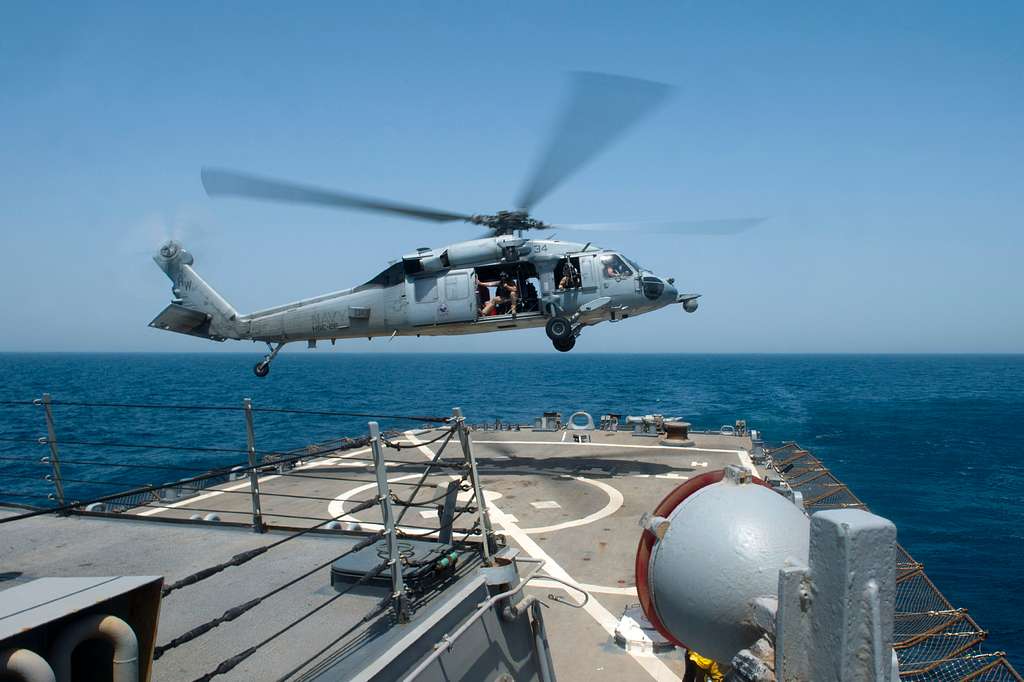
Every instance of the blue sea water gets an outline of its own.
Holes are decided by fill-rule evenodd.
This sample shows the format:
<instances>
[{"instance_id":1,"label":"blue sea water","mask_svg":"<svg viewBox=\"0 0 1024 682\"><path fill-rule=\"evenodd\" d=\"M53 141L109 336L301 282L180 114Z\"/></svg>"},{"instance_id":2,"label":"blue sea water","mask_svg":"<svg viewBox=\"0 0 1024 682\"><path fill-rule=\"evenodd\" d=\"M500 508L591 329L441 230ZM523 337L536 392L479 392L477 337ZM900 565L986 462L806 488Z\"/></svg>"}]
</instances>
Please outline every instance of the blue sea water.
<instances>
[{"instance_id":1,"label":"blue sea water","mask_svg":"<svg viewBox=\"0 0 1024 682\"><path fill-rule=\"evenodd\" d=\"M772 441L795 440L814 453L874 511L896 521L901 540L955 606L964 606L990 634L989 648L1005 649L1019 668L1024 660L1024 356L636 355L565 354L513 355L403 355L295 353L279 357L269 378L257 380L250 369L257 356L234 354L0 354L0 401L28 400L49 391L57 401L194 404L236 406L249 396L257 407L287 407L382 414L445 415L458 404L475 423L495 419L529 421L545 410L666 414L684 416L696 426L713 428L742 418ZM132 442L243 449L246 445L243 417L240 412L118 410L58 405L55 409L57 433L63 441ZM49 490L38 458L46 454L44 446L26 442L46 433L41 407L0 404L0 499L40 504ZM365 432L365 418L313 417L259 413L257 417L258 448L265 450L293 448L312 441ZM240 461L242 454L138 450L64 444L61 451L66 460L115 462L205 469ZM181 478L180 471L67 464L64 471L70 496L80 500L129 485ZM403 422L381 419L384 426L408 426Z\"/></svg>"}]
</instances>

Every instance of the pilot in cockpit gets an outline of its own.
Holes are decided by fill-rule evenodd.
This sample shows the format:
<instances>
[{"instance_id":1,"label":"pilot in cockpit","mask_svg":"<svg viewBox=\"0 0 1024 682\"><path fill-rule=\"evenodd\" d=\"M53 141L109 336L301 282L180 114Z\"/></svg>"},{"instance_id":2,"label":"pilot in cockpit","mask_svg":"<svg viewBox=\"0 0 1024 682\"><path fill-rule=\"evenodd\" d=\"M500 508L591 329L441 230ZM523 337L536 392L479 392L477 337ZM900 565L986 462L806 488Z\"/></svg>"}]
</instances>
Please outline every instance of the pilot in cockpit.
<instances>
[{"instance_id":1,"label":"pilot in cockpit","mask_svg":"<svg viewBox=\"0 0 1024 682\"><path fill-rule=\"evenodd\" d=\"M632 274L628 267L619 256L613 254L602 257L602 263L604 270L604 274L606 278L618 278L630 276Z\"/></svg>"}]
</instances>

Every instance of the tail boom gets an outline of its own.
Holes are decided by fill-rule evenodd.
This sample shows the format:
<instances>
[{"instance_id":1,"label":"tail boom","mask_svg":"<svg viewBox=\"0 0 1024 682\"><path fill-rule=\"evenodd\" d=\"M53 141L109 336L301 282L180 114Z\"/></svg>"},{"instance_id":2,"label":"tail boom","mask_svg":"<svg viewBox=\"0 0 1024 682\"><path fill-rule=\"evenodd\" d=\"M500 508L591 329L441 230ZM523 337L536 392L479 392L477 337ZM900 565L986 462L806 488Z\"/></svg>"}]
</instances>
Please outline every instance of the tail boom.
<instances>
[{"instance_id":1,"label":"tail boom","mask_svg":"<svg viewBox=\"0 0 1024 682\"><path fill-rule=\"evenodd\" d=\"M163 245L154 257L156 263L172 282L173 301L148 325L155 328L221 341L228 339L248 339L248 324L240 321L237 311L191 268L195 259L178 242L171 240Z\"/></svg>"}]
</instances>

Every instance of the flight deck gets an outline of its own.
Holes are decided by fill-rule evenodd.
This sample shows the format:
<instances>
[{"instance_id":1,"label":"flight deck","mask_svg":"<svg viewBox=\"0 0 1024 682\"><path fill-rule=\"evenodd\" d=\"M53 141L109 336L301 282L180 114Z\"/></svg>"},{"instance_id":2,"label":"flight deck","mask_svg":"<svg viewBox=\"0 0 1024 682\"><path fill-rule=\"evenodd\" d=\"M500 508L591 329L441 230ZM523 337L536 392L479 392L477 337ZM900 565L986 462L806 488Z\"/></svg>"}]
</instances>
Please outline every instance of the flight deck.
<instances>
[{"instance_id":1,"label":"flight deck","mask_svg":"<svg viewBox=\"0 0 1024 682\"><path fill-rule=\"evenodd\" d=\"M813 504L863 508L859 499L831 499L845 490L820 463L793 443L772 451L741 421L709 432L677 427L657 416L601 418L599 425L548 413L533 424L475 424L460 420L418 428L332 442L263 458L257 467L239 467L91 503L67 515L40 514L4 525L0 543L7 580L0 584L0 596L39 577L162 576L163 590L151 664L151 679L444 679L677 680L684 674L685 651L668 645L657 654L622 641L623 616L638 604L634 564L644 516L681 484L699 475L732 466L769 482L817 480ZM945 652L959 663L973 653L978 664L960 676L945 675L934 679L959 679L987 665L987 679L1019 679L1000 655L986 654L959 628L964 649ZM915 643L928 641L929 621L922 632L902 632L910 646L896 654L913 655ZM404 576L392 576L388 559L397 549ZM500 599L521 598L522 610L510 612ZM900 576L907 577L915 566L905 552ZM0 509L1 521L24 512ZM397 593L390 577L404 579Z\"/></svg>"}]
</instances>

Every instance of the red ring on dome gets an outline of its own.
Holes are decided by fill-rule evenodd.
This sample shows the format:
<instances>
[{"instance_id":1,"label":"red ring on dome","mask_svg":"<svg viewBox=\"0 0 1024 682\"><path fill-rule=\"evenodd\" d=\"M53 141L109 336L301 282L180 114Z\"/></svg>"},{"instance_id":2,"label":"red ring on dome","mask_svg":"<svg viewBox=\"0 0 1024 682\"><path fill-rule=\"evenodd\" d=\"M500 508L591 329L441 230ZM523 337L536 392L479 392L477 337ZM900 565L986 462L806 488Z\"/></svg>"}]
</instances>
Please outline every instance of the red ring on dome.
<instances>
[{"instance_id":1,"label":"red ring on dome","mask_svg":"<svg viewBox=\"0 0 1024 682\"><path fill-rule=\"evenodd\" d=\"M650 590L648 573L651 553L657 538L650 530L644 528L639 542L635 562L635 578L637 594L643 611L647 619L658 632L670 642L678 646L689 649L687 645L681 642L668 631L658 617ZM653 515L666 518L686 499L701 489L723 480L725 472L723 468L701 474L679 485L666 495L654 510ZM766 482L753 475L752 482L771 488Z\"/></svg>"}]
</instances>

